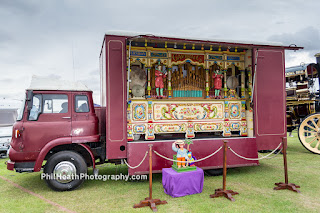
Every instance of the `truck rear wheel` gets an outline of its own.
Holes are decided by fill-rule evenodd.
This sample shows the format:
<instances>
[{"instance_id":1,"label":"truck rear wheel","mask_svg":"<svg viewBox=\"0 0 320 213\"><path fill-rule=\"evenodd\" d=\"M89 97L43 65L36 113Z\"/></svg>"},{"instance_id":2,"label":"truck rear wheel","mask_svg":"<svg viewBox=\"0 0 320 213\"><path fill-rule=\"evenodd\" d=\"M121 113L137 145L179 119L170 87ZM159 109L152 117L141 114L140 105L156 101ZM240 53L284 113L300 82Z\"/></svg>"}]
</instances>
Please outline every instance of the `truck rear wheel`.
<instances>
[{"instance_id":1,"label":"truck rear wheel","mask_svg":"<svg viewBox=\"0 0 320 213\"><path fill-rule=\"evenodd\" d=\"M49 187L56 191L62 191L73 190L80 186L84 181L85 176L87 173L87 166L82 156L75 152L71 151L62 151L55 154L49 158L45 166L44 171L44 178L47 183Z\"/></svg>"}]
</instances>

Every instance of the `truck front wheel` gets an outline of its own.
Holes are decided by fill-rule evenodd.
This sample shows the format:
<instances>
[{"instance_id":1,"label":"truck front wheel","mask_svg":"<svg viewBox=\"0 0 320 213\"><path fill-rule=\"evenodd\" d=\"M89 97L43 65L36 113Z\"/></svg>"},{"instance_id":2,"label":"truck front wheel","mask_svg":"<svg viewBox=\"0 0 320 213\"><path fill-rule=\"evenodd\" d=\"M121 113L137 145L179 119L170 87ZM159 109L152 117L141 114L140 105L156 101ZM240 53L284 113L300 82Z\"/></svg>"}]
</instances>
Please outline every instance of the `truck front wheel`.
<instances>
[{"instance_id":1,"label":"truck front wheel","mask_svg":"<svg viewBox=\"0 0 320 213\"><path fill-rule=\"evenodd\" d=\"M56 191L62 191L73 190L80 186L84 181L85 176L87 173L87 166L82 156L75 152L71 151L61 151L51 156L48 160L45 166L44 171L44 178L47 183L49 187Z\"/></svg>"}]
</instances>

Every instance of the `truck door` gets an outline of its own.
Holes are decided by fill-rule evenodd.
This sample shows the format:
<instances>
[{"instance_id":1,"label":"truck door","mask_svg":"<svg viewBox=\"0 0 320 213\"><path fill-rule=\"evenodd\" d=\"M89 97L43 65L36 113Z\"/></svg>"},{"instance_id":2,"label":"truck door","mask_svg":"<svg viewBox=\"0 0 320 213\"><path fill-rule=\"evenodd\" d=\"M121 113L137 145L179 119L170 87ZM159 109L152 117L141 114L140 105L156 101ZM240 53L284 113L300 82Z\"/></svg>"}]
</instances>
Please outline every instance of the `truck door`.
<instances>
[{"instance_id":1,"label":"truck door","mask_svg":"<svg viewBox=\"0 0 320 213\"><path fill-rule=\"evenodd\" d=\"M106 98L106 151L108 159L113 159L126 158L127 154L126 146L127 144L127 96L126 98L127 93L126 82L127 82L126 75L126 42L125 38L115 37L106 37L106 64L107 64L105 72L105 79L101 79L105 82L105 93L102 93Z\"/></svg>"},{"instance_id":2,"label":"truck door","mask_svg":"<svg viewBox=\"0 0 320 213\"><path fill-rule=\"evenodd\" d=\"M255 48L253 56L258 56L257 63L257 69L255 72L256 77L254 101L255 117L255 133L257 140L257 144L258 150L270 150L276 148L281 141L281 137L286 136L286 102L285 85L284 62L284 50L274 49L268 49L256 50Z\"/></svg>"},{"instance_id":3,"label":"truck door","mask_svg":"<svg viewBox=\"0 0 320 213\"><path fill-rule=\"evenodd\" d=\"M72 141L76 143L80 140L82 140L84 135L85 136L93 136L98 135L98 120L96 115L93 109L94 109L93 103L92 100L92 93L86 92L72 92L73 107L72 108Z\"/></svg>"},{"instance_id":4,"label":"truck door","mask_svg":"<svg viewBox=\"0 0 320 213\"><path fill-rule=\"evenodd\" d=\"M60 93L54 92L41 92L34 91L33 100L33 106L29 113L27 118L23 125L24 129L22 134L25 145L24 152L39 152L46 144L55 139L60 138L69 138L71 143L71 93L69 92Z\"/></svg>"}]
</instances>

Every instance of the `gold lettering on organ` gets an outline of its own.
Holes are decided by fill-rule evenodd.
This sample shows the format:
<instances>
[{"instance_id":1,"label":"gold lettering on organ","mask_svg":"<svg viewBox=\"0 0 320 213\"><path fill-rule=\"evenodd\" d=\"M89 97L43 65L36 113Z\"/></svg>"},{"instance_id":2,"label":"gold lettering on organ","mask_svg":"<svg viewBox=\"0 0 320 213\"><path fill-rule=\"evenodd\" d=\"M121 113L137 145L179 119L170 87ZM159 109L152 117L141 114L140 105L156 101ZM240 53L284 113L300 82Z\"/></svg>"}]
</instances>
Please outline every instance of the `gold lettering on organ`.
<instances>
[{"instance_id":1,"label":"gold lettering on organ","mask_svg":"<svg viewBox=\"0 0 320 213\"><path fill-rule=\"evenodd\" d=\"M189 59L195 62L202 63L204 62L204 55L198 55L182 54L172 54L172 61L174 62L183 61L187 59Z\"/></svg>"}]
</instances>

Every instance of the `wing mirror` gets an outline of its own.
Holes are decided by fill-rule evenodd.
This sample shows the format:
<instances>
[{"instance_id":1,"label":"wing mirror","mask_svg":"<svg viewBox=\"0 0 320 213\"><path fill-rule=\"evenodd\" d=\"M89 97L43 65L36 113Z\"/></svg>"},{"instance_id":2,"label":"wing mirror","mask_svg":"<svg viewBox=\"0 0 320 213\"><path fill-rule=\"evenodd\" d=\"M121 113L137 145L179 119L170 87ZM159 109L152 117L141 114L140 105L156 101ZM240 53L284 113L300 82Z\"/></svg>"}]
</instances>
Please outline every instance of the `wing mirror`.
<instances>
[{"instance_id":1,"label":"wing mirror","mask_svg":"<svg viewBox=\"0 0 320 213\"><path fill-rule=\"evenodd\" d=\"M32 104L33 95L33 91L32 90L28 90L27 93L27 99L26 97L27 103L27 108L29 112L32 108L33 102Z\"/></svg>"}]
</instances>

